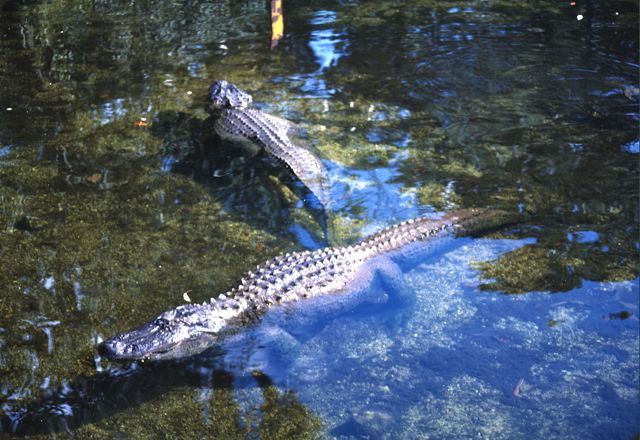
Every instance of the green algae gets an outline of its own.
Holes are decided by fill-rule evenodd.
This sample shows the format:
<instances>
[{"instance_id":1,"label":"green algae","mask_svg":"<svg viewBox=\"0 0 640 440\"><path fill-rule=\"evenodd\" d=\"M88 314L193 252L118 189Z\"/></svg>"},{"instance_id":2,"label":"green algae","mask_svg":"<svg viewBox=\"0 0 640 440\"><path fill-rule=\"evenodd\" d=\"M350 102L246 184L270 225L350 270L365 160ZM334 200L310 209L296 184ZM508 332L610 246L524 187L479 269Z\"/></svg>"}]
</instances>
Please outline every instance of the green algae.
<instances>
[{"instance_id":1,"label":"green algae","mask_svg":"<svg viewBox=\"0 0 640 440\"><path fill-rule=\"evenodd\" d=\"M319 418L300 402L293 391L280 391L259 372L253 373L262 398L250 406L240 405L235 395L233 385L233 376L222 371L215 374L215 386L210 389L195 390L191 387L176 386L164 391L161 399L149 400L103 418L101 414L95 422L77 427L69 438L88 439L93 440L119 438L189 438L242 439L258 437L267 440L324 438L321 434L322 424ZM51 438L47 434L35 434L27 436L34 439ZM68 438L64 429L57 435L63 438ZM203 424L203 419L205 415L209 418ZM64 421L60 424L59 428L64 428ZM154 414L154 418L149 418L149 414Z\"/></svg>"},{"instance_id":2,"label":"green algae","mask_svg":"<svg viewBox=\"0 0 640 440\"><path fill-rule=\"evenodd\" d=\"M77 374L88 374L95 367L92 361L95 344L92 334L110 335L125 330L158 313L182 302L182 293L189 290L194 301L203 301L231 287L245 270L285 249L286 243L260 230L252 231L223 213L218 202L190 179L176 174L158 174L158 155L162 150L161 141L134 126L128 117L75 138L64 136L59 140L69 147L48 146L58 153L59 162L37 167L21 166L33 154L12 157L13 166L0 167L0 178L5 184L2 190L3 208L1 222L6 228L0 239L3 267L0 280L7 288L0 306L0 326L12 334L26 334L34 340L12 342L40 355L34 372L21 368L26 360L24 351L12 350L2 359L1 370L7 384L23 384L25 374L36 383L47 377L64 378L70 365ZM51 329L56 350L47 355L42 331L37 326L20 330L22 320L60 321ZM64 148L65 159L59 159ZM181 204L172 203L180 197Z\"/></svg>"},{"instance_id":3,"label":"green algae","mask_svg":"<svg viewBox=\"0 0 640 440\"><path fill-rule=\"evenodd\" d=\"M559 247L556 242L555 246L528 245L503 255L495 261L478 263L476 267L480 270L482 278L489 281L479 287L484 290L519 294L535 291L549 291L553 292L568 291L581 285L583 279L602 281L621 281L631 279L638 267L638 254L629 249L626 256L593 250L588 250L589 246L567 243ZM592 258L597 258L598 264L593 264Z\"/></svg>"},{"instance_id":4,"label":"green algae","mask_svg":"<svg viewBox=\"0 0 640 440\"><path fill-rule=\"evenodd\" d=\"M325 78L338 93L327 99L301 99L300 82L287 76L299 65L294 45L283 51L256 50L255 34L268 32L262 2L200 10L168 4L128 5L125 12L94 2L41 3L23 14L22 34L2 48L0 85L24 121L18 124L3 110L3 143L19 142L0 162L0 282L4 287L0 308L0 373L6 386L22 396L15 402L26 402L43 394L40 384L47 378L52 389L75 376L93 374L96 341L140 324L157 313L183 302L184 291L197 303L231 287L246 270L274 255L301 247L287 230L290 223L301 225L315 237L324 235L317 213L296 206L301 197L274 174L260 180L261 206L247 204L249 214L234 210L219 197L219 187L184 172L162 171L166 156L179 159L212 147L203 102L209 83L223 77L250 91L270 112L300 122L323 157L341 167L367 171L395 166L399 172L393 180L425 210L452 210L459 207L483 206L531 212L533 228L516 229L514 237L534 236L539 242L477 266L486 280L484 290L517 293L570 290L585 280L626 280L638 277L637 228L637 160L610 151L630 140L629 130L607 125L602 101L587 102L575 112L599 127L595 134L565 109L577 88L556 99L557 78L562 69L544 69L544 54L530 64L522 53L499 76L485 77L499 65L488 50L460 43L483 63L451 67L452 75L479 83L464 96L442 97L440 87L425 88L395 78L421 76L430 78L431 66L416 66L414 58L427 57L417 49L424 44L409 33L410 25L421 26L430 12L443 24L503 23L514 16L530 18L532 32L547 17L563 13L555 2L418 2L346 4L333 24L354 38L367 33L385 34L392 21L405 23L402 32L391 33L381 50L398 57L396 62L369 67L356 56L350 69L327 72ZM247 429L228 389L214 389L213 427L202 428L201 409L186 388L125 414L115 416L115 422L82 426L80 438L110 438L116 425L120 436L243 436ZM312 432L317 426L293 396L268 390L263 437ZM326 220L332 243L352 243L368 223L366 207L355 206ZM375 129L412 134L407 146L367 140L366 135ZM599 231L599 243L588 244L568 242L569 224ZM291 9L291 18L313 16L314 4ZM160 415L158 425L149 425L144 411ZM292 409L303 413L301 424L286 417ZM201 64L197 76L186 73L190 63ZM106 111L105 104L120 105L125 112ZM271 214L286 210L287 224ZM211 20L182 28L175 23L197 23L204 16ZM189 45L204 42L203 56ZM479 13L467 15L465 7Z\"/></svg>"},{"instance_id":5,"label":"green algae","mask_svg":"<svg viewBox=\"0 0 640 440\"><path fill-rule=\"evenodd\" d=\"M262 439L317 439L322 438L321 431L323 425L320 419L299 401L295 393L290 390L281 393L266 375L254 372L254 376L261 389L264 401L260 408L262 415L260 419L258 431Z\"/></svg>"}]
</instances>

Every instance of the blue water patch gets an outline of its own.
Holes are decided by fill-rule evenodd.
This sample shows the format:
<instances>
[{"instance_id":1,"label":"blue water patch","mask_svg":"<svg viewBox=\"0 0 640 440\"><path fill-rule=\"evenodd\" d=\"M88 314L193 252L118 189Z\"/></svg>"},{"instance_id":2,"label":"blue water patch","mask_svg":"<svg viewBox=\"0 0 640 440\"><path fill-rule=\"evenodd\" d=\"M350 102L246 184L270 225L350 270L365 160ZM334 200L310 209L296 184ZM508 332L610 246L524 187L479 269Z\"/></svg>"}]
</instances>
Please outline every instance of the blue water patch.
<instances>
[{"instance_id":1,"label":"blue water patch","mask_svg":"<svg viewBox=\"0 0 640 440\"><path fill-rule=\"evenodd\" d=\"M319 71L321 71L337 64L338 60L345 54L345 51L338 48L338 47L343 41L342 35L337 33L330 29L325 29L312 32L312 37L309 43L319 65Z\"/></svg>"},{"instance_id":2,"label":"blue water patch","mask_svg":"<svg viewBox=\"0 0 640 440\"><path fill-rule=\"evenodd\" d=\"M12 145L7 145L0 147L0 157L4 157L10 154L10 153L12 149Z\"/></svg>"},{"instance_id":3,"label":"blue water patch","mask_svg":"<svg viewBox=\"0 0 640 440\"><path fill-rule=\"evenodd\" d=\"M438 91L439 95L444 98L450 98L455 97L458 95L457 91L453 90L446 89L442 89Z\"/></svg>"},{"instance_id":4,"label":"blue water patch","mask_svg":"<svg viewBox=\"0 0 640 440\"><path fill-rule=\"evenodd\" d=\"M492 260L531 242L527 240L463 240L450 252L433 256L405 276L405 284L415 291L415 304L408 310L380 307L366 314L347 314L324 322L319 331L297 346L289 367L272 372L271 378L296 392L309 408L322 416L330 433L337 436L411 438L413 433L428 433L435 438L471 438L481 431L486 438L610 438L618 434L638 431L639 342L638 309L638 280L615 283L586 282L580 287L563 294L536 292L523 295L505 295L480 291L478 273L473 267L475 262Z\"/></svg>"},{"instance_id":5,"label":"blue water patch","mask_svg":"<svg viewBox=\"0 0 640 440\"><path fill-rule=\"evenodd\" d=\"M368 142L374 143L378 143L387 141L389 136L388 130L381 128L374 127L373 129L367 131L364 135Z\"/></svg>"},{"instance_id":6,"label":"blue water patch","mask_svg":"<svg viewBox=\"0 0 640 440\"><path fill-rule=\"evenodd\" d=\"M320 25L327 24L335 22L336 18L336 12L328 10L320 10L315 12L313 18L310 19L310 23L313 25Z\"/></svg>"},{"instance_id":7,"label":"blue water patch","mask_svg":"<svg viewBox=\"0 0 640 440\"><path fill-rule=\"evenodd\" d=\"M191 77L200 77L204 68L205 67L203 63L197 62L192 62L188 64L187 68L188 72Z\"/></svg>"},{"instance_id":8,"label":"blue water patch","mask_svg":"<svg viewBox=\"0 0 640 440\"><path fill-rule=\"evenodd\" d=\"M318 74L330 67L337 65L339 59L347 54L348 42L343 33L341 33L329 28L313 30L308 44L315 56L317 62L319 66L315 73ZM312 25L325 25L334 22L336 18L336 12L326 10L316 12L315 16L310 21Z\"/></svg>"},{"instance_id":9,"label":"blue water patch","mask_svg":"<svg viewBox=\"0 0 640 440\"><path fill-rule=\"evenodd\" d=\"M170 172L172 169L174 164L178 162L178 161L175 157L171 156L166 156L161 159L161 170L164 172Z\"/></svg>"},{"instance_id":10,"label":"blue water patch","mask_svg":"<svg viewBox=\"0 0 640 440\"><path fill-rule=\"evenodd\" d=\"M623 151L629 153L636 154L640 153L640 141L638 140L634 140L636 141L633 141L623 145L622 148Z\"/></svg>"},{"instance_id":11,"label":"blue water patch","mask_svg":"<svg viewBox=\"0 0 640 440\"><path fill-rule=\"evenodd\" d=\"M332 184L332 199L336 205L335 209L348 210L352 207L357 207L362 216L370 220L372 224L381 223L388 226L392 222L416 217L419 208L416 203L414 194L402 191L402 183L395 183L395 178L401 175L395 165L395 161L391 161L390 166L364 170L348 167L339 166L327 163Z\"/></svg>"},{"instance_id":12,"label":"blue water patch","mask_svg":"<svg viewBox=\"0 0 640 440\"><path fill-rule=\"evenodd\" d=\"M570 143L569 146L572 152L583 152L584 150L584 145L580 143Z\"/></svg>"},{"instance_id":13,"label":"blue water patch","mask_svg":"<svg viewBox=\"0 0 640 440\"><path fill-rule=\"evenodd\" d=\"M607 97L612 96L619 95L622 93L620 89L611 89L607 90L594 90L590 92L591 95L601 97Z\"/></svg>"},{"instance_id":14,"label":"blue water patch","mask_svg":"<svg viewBox=\"0 0 640 440\"><path fill-rule=\"evenodd\" d=\"M594 231L579 231L575 232L572 232L566 235L568 240L580 243L593 243L598 242L599 238L599 234Z\"/></svg>"},{"instance_id":15,"label":"blue water patch","mask_svg":"<svg viewBox=\"0 0 640 440\"><path fill-rule=\"evenodd\" d=\"M190 50L195 50L193 51L201 50L205 49L205 46L202 44L196 43L193 43L189 44L185 44L184 47L185 49Z\"/></svg>"},{"instance_id":16,"label":"blue water patch","mask_svg":"<svg viewBox=\"0 0 640 440\"><path fill-rule=\"evenodd\" d=\"M303 246L308 249L314 250L320 248L321 244L316 241L311 233L303 226L300 224L296 223L291 226L289 230L296 235L297 241Z\"/></svg>"},{"instance_id":17,"label":"blue water patch","mask_svg":"<svg viewBox=\"0 0 640 440\"><path fill-rule=\"evenodd\" d=\"M364 137L371 143L390 143L396 146L403 147L407 147L411 141L411 137L409 133L401 130L397 130L378 127L373 127L364 133Z\"/></svg>"},{"instance_id":18,"label":"blue water patch","mask_svg":"<svg viewBox=\"0 0 640 440\"><path fill-rule=\"evenodd\" d=\"M411 137L409 133L404 131L401 135L401 137L393 141L392 142L393 145L400 147L408 147L411 143Z\"/></svg>"},{"instance_id":19,"label":"blue water patch","mask_svg":"<svg viewBox=\"0 0 640 440\"><path fill-rule=\"evenodd\" d=\"M328 87L326 81L310 75L292 75L291 80L302 80L303 84L299 87L301 91L305 92L304 98L328 98L336 93L336 89Z\"/></svg>"},{"instance_id":20,"label":"blue water patch","mask_svg":"<svg viewBox=\"0 0 640 440\"><path fill-rule=\"evenodd\" d=\"M452 7L447 10L448 13L453 14L462 12L465 13L472 13L476 11L472 8L468 7L466 8Z\"/></svg>"}]
</instances>

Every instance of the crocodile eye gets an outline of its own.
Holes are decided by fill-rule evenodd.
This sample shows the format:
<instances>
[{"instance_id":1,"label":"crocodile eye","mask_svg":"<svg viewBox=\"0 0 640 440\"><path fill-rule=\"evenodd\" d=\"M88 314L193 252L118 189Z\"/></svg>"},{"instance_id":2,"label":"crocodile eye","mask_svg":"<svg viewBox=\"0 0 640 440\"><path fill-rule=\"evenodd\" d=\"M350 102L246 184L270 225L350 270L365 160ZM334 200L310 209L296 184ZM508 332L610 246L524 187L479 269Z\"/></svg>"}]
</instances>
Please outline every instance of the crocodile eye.
<instances>
[{"instance_id":1,"label":"crocodile eye","mask_svg":"<svg viewBox=\"0 0 640 440\"><path fill-rule=\"evenodd\" d=\"M168 320L164 318L156 318L153 324L161 329L166 329L170 324Z\"/></svg>"}]
</instances>

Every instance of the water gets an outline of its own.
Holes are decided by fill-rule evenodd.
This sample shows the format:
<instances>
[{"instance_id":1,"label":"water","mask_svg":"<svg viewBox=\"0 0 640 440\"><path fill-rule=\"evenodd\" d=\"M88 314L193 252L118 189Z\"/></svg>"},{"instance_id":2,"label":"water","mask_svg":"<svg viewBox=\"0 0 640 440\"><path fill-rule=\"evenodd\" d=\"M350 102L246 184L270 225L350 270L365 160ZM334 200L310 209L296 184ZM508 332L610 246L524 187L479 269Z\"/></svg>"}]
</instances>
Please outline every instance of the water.
<instances>
[{"instance_id":1,"label":"water","mask_svg":"<svg viewBox=\"0 0 640 440\"><path fill-rule=\"evenodd\" d=\"M3 435L31 433L37 437L122 438L291 438L294 433L301 438L632 438L640 432L638 296L638 2L472 2L285 2L285 40L269 51L269 18L263 2L156 2L128 5L94 2L23 4L7 1L0 12L0 276L0 412ZM256 325L236 339L193 358L172 363L110 364L96 357L96 343L183 302L183 292L199 303L231 287L250 267L282 252L352 242L387 225L415 216L475 206L529 213L524 223L433 255L403 276L416 301L407 311L379 304L299 325ZM247 156L214 138L204 104L208 84L223 77L250 92L261 109L296 122L327 165L333 200L332 213L324 213L301 184L277 163Z\"/></svg>"}]
</instances>

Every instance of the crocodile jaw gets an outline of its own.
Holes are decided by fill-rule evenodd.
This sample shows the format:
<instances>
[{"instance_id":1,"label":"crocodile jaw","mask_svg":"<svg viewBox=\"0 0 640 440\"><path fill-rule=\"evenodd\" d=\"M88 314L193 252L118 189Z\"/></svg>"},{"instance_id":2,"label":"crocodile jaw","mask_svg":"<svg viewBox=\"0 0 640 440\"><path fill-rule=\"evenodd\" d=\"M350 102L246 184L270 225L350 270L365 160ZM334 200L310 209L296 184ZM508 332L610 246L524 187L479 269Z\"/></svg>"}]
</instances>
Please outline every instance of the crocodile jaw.
<instances>
[{"instance_id":1,"label":"crocodile jaw","mask_svg":"<svg viewBox=\"0 0 640 440\"><path fill-rule=\"evenodd\" d=\"M200 307L192 305L184 305L174 309L167 311L145 324L133 330L118 335L99 344L98 350L100 354L110 360L121 361L152 359L167 359L183 357L197 354L205 349L218 339L218 333L224 328L225 324L222 320L216 321Z\"/></svg>"}]
</instances>

